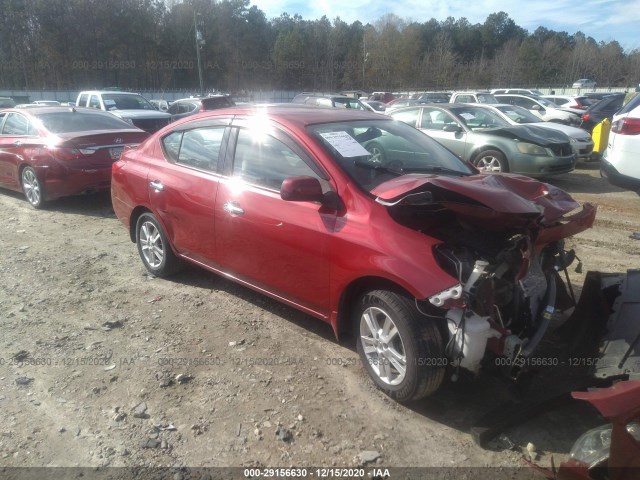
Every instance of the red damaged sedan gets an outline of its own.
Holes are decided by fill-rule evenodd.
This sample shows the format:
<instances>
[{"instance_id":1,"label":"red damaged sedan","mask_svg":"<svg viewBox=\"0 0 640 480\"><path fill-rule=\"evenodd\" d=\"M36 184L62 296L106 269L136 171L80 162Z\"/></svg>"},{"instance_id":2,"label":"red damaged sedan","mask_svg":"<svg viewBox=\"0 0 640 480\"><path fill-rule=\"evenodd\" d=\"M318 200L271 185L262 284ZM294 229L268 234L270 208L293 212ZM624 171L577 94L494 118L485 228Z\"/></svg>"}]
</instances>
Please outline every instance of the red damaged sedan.
<instances>
[{"instance_id":1,"label":"red damaged sedan","mask_svg":"<svg viewBox=\"0 0 640 480\"><path fill-rule=\"evenodd\" d=\"M125 146L137 145L148 137L147 133L121 120L110 113L74 107L38 107L33 109L9 110L0 111L0 187L23 192L31 205L36 208L41 208L45 201L61 197L109 189L112 163L118 159Z\"/></svg>"},{"instance_id":2,"label":"red damaged sedan","mask_svg":"<svg viewBox=\"0 0 640 480\"><path fill-rule=\"evenodd\" d=\"M523 176L483 174L416 129L385 116L361 111L290 106L225 109L193 116L162 129L137 148L128 150L114 163L111 189L114 211L125 224L147 270L158 277L176 272L185 260L232 279L328 322L336 335L353 334L364 366L378 387L398 401L412 401L434 392L444 380L446 372L478 371L487 358L506 357L510 376L517 377L536 351L557 309L567 308L560 272L573 260L572 252L565 252L562 239L591 227L597 210L591 204L579 205L558 188Z\"/></svg>"}]
</instances>

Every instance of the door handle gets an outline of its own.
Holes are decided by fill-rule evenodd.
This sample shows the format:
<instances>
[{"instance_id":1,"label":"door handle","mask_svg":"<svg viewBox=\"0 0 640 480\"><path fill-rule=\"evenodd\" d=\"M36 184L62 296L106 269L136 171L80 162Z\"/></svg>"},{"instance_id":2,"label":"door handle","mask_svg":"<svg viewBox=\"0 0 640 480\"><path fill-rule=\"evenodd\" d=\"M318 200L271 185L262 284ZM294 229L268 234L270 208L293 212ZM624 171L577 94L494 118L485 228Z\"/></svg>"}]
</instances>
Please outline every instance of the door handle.
<instances>
[{"instance_id":1,"label":"door handle","mask_svg":"<svg viewBox=\"0 0 640 480\"><path fill-rule=\"evenodd\" d=\"M14 146L18 146L16 147L22 146L23 142L20 140L18 140L14 142Z\"/></svg>"},{"instance_id":2,"label":"door handle","mask_svg":"<svg viewBox=\"0 0 640 480\"><path fill-rule=\"evenodd\" d=\"M225 211L233 215L241 215L245 213L243 209L235 202L228 202L223 205L224 212Z\"/></svg>"},{"instance_id":3,"label":"door handle","mask_svg":"<svg viewBox=\"0 0 640 480\"><path fill-rule=\"evenodd\" d=\"M149 184L149 186L159 192L164 190L164 185L159 181L151 181Z\"/></svg>"}]
</instances>

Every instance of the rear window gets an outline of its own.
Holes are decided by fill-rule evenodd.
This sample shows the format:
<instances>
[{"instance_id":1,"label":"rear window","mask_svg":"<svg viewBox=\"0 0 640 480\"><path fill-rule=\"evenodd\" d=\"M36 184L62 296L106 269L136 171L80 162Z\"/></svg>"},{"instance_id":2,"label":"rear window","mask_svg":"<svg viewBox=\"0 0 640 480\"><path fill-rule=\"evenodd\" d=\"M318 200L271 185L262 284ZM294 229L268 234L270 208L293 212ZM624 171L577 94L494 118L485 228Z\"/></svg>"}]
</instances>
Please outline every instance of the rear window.
<instances>
[{"instance_id":1,"label":"rear window","mask_svg":"<svg viewBox=\"0 0 640 480\"><path fill-rule=\"evenodd\" d=\"M36 115L46 130L53 133L62 133L77 132L99 130L110 130L131 129L135 127L120 119L110 114L75 112L70 111L66 112L45 113Z\"/></svg>"},{"instance_id":2,"label":"rear window","mask_svg":"<svg viewBox=\"0 0 640 480\"><path fill-rule=\"evenodd\" d=\"M211 110L223 108L230 107L234 106L235 104L230 98L226 97L212 97L210 98L205 98L201 100L204 110Z\"/></svg>"},{"instance_id":3,"label":"rear window","mask_svg":"<svg viewBox=\"0 0 640 480\"><path fill-rule=\"evenodd\" d=\"M621 110L619 110L618 114L625 114L633 110L637 107L640 106L640 94L636 94Z\"/></svg>"},{"instance_id":4,"label":"rear window","mask_svg":"<svg viewBox=\"0 0 640 480\"><path fill-rule=\"evenodd\" d=\"M140 95L124 94L102 94L102 99L106 109L111 110L120 109L118 110L134 109L155 110L152 104Z\"/></svg>"}]
</instances>

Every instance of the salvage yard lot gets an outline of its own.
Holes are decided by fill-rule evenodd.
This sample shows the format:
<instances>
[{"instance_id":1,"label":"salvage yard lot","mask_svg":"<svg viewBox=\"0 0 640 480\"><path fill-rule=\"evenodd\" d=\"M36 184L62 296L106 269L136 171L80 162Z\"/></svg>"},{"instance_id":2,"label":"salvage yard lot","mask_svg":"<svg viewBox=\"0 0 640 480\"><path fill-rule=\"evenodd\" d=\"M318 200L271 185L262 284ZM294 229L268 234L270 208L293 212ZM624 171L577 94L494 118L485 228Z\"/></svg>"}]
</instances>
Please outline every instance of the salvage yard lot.
<instances>
[{"instance_id":1,"label":"salvage yard lot","mask_svg":"<svg viewBox=\"0 0 640 480\"><path fill-rule=\"evenodd\" d=\"M135 246L113 213L108 195L66 198L52 203L43 211L34 211L21 195L0 191L0 329L0 405L5 417L0 430L0 465L12 466L358 466L368 457L378 466L518 467L528 442L536 444L539 464L549 467L552 454L556 465L565 458L576 437L601 422L589 407L572 404L512 428L488 451L476 446L468 432L478 417L508 399L507 384L483 374L474 382L449 383L435 395L408 408L394 402L372 387L351 344L335 341L329 326L218 276L193 268L167 280L150 277L140 262ZM593 164L547 181L567 190L577 201L599 204L595 227L568 241L583 262L583 274L570 272L577 293L587 271L618 272L640 267L640 241L629 237L640 230L640 196L609 186Z\"/></svg>"}]
</instances>

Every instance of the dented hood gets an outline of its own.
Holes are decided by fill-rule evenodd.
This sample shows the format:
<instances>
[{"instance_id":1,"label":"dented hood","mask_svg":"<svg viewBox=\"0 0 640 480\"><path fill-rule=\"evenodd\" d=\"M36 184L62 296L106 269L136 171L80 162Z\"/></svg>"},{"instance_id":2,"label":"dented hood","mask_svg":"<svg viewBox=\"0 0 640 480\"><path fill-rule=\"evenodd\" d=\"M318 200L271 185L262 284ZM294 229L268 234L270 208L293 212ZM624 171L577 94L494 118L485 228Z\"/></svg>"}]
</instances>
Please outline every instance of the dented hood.
<instances>
[{"instance_id":1,"label":"dented hood","mask_svg":"<svg viewBox=\"0 0 640 480\"><path fill-rule=\"evenodd\" d=\"M371 191L377 202L387 206L409 204L416 204L416 198L421 204L430 203L437 203L451 210L468 221L482 224L489 228L500 228L511 226L528 225L534 220L541 224L553 224L581 206L565 192L555 187L524 176L504 174L483 174L455 177L439 175L410 174L395 178L381 184ZM595 212L595 206L586 204L582 211L588 210L590 219L584 218L582 231L591 226Z\"/></svg>"},{"instance_id":2,"label":"dented hood","mask_svg":"<svg viewBox=\"0 0 640 480\"><path fill-rule=\"evenodd\" d=\"M535 125L523 124L521 125L513 125L496 128L486 129L481 131L495 135L544 146L550 146L558 144L564 144L569 143L569 139L565 133L558 130L552 130Z\"/></svg>"}]
</instances>

